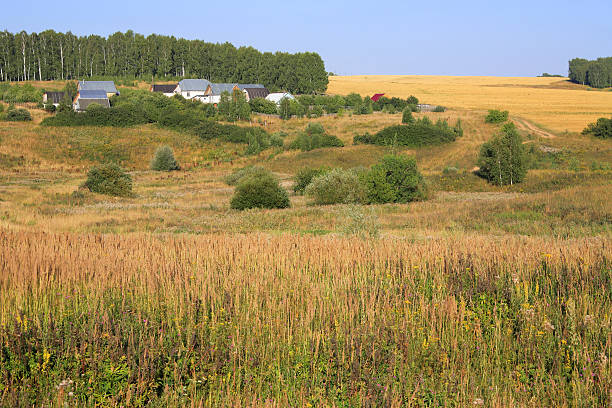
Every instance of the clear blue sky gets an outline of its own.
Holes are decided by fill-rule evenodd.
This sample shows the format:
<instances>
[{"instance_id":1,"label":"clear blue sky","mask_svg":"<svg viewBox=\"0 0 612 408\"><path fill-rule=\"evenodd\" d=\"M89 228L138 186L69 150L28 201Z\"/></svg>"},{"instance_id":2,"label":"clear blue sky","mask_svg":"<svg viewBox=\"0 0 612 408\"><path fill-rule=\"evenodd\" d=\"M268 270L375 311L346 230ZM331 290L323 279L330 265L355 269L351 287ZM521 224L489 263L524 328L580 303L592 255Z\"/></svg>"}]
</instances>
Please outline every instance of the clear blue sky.
<instances>
[{"instance_id":1,"label":"clear blue sky","mask_svg":"<svg viewBox=\"0 0 612 408\"><path fill-rule=\"evenodd\" d=\"M237 46L250 45L262 51L317 51L325 61L327 70L340 74L407 74L533 76L543 72L567 74L567 61L574 57L593 58L612 55L612 0L578 1L557 0L463 1L436 0L432 1L290 1L171 1L109 0L101 1L35 1L25 2L5 2L0 11L0 30L37 32L48 29L65 32L69 30L78 35L91 34L105 35L130 29L146 35L155 33L214 42L230 42Z\"/></svg>"}]
</instances>

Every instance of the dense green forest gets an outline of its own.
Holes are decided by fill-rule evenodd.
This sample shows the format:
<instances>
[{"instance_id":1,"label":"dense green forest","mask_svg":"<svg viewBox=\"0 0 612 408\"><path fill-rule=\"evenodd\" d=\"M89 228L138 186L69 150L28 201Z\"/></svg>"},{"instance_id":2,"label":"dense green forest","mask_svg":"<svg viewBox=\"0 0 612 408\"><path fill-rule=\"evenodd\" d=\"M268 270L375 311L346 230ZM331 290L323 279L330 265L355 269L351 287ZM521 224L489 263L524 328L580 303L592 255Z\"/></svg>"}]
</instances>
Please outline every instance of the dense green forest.
<instances>
[{"instance_id":1,"label":"dense green forest","mask_svg":"<svg viewBox=\"0 0 612 408\"><path fill-rule=\"evenodd\" d=\"M18 33L0 32L0 81L83 79L107 77L139 78L148 79L204 78L216 82L262 83L272 90L285 90L296 93L325 92L328 82L324 62L317 53L307 52L293 54L281 52L261 52L251 47L236 47L229 43L220 44L153 34L146 36L129 31L114 33L106 38L98 35L77 36L69 32L63 33L48 30L38 33Z\"/></svg>"},{"instance_id":2,"label":"dense green forest","mask_svg":"<svg viewBox=\"0 0 612 408\"><path fill-rule=\"evenodd\" d=\"M612 57L608 57L590 61L582 58L576 58L569 61L569 79L573 82L598 88L612 87Z\"/></svg>"}]
</instances>

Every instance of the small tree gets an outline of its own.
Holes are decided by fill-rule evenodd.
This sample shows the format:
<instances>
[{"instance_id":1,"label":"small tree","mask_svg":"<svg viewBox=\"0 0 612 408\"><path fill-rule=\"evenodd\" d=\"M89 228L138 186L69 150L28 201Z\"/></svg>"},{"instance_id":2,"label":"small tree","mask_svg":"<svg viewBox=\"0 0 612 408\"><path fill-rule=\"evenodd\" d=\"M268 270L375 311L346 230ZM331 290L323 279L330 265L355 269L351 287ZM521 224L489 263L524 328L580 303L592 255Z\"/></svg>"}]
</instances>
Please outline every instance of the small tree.
<instances>
[{"instance_id":1,"label":"small tree","mask_svg":"<svg viewBox=\"0 0 612 408\"><path fill-rule=\"evenodd\" d=\"M612 139L612 116L610 119L604 118L599 118L595 123L591 123L584 129L582 133L586 135L587 134L591 134L596 137L604 139Z\"/></svg>"},{"instance_id":2,"label":"small tree","mask_svg":"<svg viewBox=\"0 0 612 408\"><path fill-rule=\"evenodd\" d=\"M521 182L526 175L527 171L525 152L522 143L522 139L513 123L508 123L502 127L501 133L482 146L478 161L479 169L478 174L486 179L491 183L499 185L515 184Z\"/></svg>"},{"instance_id":3,"label":"small tree","mask_svg":"<svg viewBox=\"0 0 612 408\"><path fill-rule=\"evenodd\" d=\"M8 108L5 118L8 121L32 121L32 118L30 113L27 109L10 107Z\"/></svg>"},{"instance_id":4,"label":"small tree","mask_svg":"<svg viewBox=\"0 0 612 408\"><path fill-rule=\"evenodd\" d=\"M281 119L285 120L290 119L293 114L291 100L288 98L282 98L279 104L278 112L280 116Z\"/></svg>"},{"instance_id":5,"label":"small tree","mask_svg":"<svg viewBox=\"0 0 612 408\"><path fill-rule=\"evenodd\" d=\"M413 123L416 121L415 120L412 114L412 110L410 107L406 107L408 108L405 108L402 114L402 123L404 124Z\"/></svg>"},{"instance_id":6,"label":"small tree","mask_svg":"<svg viewBox=\"0 0 612 408\"><path fill-rule=\"evenodd\" d=\"M132 177L128 174L116 164L111 163L93 167L89 172L84 187L88 188L90 191L102 194L117 196L128 196L132 195Z\"/></svg>"},{"instance_id":7,"label":"small tree","mask_svg":"<svg viewBox=\"0 0 612 408\"><path fill-rule=\"evenodd\" d=\"M290 206L290 201L286 191L279 183L278 179L269 173L268 173L243 178L239 183L231 200L230 205L231 208L241 210L252 208L286 208Z\"/></svg>"},{"instance_id":8,"label":"small tree","mask_svg":"<svg viewBox=\"0 0 612 408\"><path fill-rule=\"evenodd\" d=\"M173 150L168 146L160 146L156 151L153 159L151 163L151 169L157 171L169 171L180 170L180 167L174 156Z\"/></svg>"}]
</instances>

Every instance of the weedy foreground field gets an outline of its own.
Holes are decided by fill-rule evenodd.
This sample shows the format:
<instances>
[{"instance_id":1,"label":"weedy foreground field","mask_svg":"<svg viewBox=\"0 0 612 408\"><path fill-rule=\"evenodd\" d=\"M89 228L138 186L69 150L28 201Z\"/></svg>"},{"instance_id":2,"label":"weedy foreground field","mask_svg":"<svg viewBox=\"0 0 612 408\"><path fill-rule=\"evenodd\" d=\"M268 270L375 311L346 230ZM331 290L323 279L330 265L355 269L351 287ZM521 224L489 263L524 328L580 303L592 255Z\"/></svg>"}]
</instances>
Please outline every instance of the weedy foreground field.
<instances>
[{"instance_id":1,"label":"weedy foreground field","mask_svg":"<svg viewBox=\"0 0 612 408\"><path fill-rule=\"evenodd\" d=\"M612 372L610 359L612 292L610 239L601 237L564 240L547 238L472 236L414 241L390 237L374 241L354 238L256 234L216 234L199 236L62 234L26 232L3 229L0 233L0 341L3 361L0 377L2 405L107 406L435 406L609 406Z\"/></svg>"},{"instance_id":2,"label":"weedy foreground field","mask_svg":"<svg viewBox=\"0 0 612 408\"><path fill-rule=\"evenodd\" d=\"M470 77L411 75L360 75L358 76L330 76L329 92L342 95L354 92L365 94L385 93L389 96L402 96L413 94L423 101L455 108L483 110L488 109L504 109L556 132L579 132L589 123L600 117L612 115L612 89L596 90L573 84L562 78L496 77Z\"/></svg>"}]
</instances>

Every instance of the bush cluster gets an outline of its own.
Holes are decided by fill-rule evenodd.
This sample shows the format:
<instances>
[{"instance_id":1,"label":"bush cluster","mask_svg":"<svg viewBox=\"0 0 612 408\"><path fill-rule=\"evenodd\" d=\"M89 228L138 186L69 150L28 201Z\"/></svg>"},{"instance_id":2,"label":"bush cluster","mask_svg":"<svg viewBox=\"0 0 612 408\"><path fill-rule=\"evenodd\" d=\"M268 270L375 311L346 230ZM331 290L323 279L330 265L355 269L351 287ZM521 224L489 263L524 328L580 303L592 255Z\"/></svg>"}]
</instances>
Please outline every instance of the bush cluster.
<instances>
[{"instance_id":1,"label":"bush cluster","mask_svg":"<svg viewBox=\"0 0 612 408\"><path fill-rule=\"evenodd\" d=\"M509 117L509 112L507 111L493 110L489 110L487 115L485 118L485 122L488 123L503 123L507 121Z\"/></svg>"},{"instance_id":2,"label":"bush cluster","mask_svg":"<svg viewBox=\"0 0 612 408\"><path fill-rule=\"evenodd\" d=\"M328 147L343 147L344 143L336 136L327 134L321 124L317 123L309 123L304 132L300 132L295 140L290 143L288 147L290 149L298 149L304 151L308 151L319 148Z\"/></svg>"},{"instance_id":3,"label":"bush cluster","mask_svg":"<svg viewBox=\"0 0 612 408\"><path fill-rule=\"evenodd\" d=\"M42 99L42 90L35 88L30 84L19 85L19 84L12 85L7 83L0 83L0 100L10 103L15 103L40 102Z\"/></svg>"},{"instance_id":4,"label":"bush cluster","mask_svg":"<svg viewBox=\"0 0 612 408\"><path fill-rule=\"evenodd\" d=\"M294 179L293 191L297 194L304 194L306 187L311 183L314 178L323 174L331 169L325 167L317 168L313 168L307 167L299 170L298 171L295 176Z\"/></svg>"},{"instance_id":5,"label":"bush cluster","mask_svg":"<svg viewBox=\"0 0 612 408\"><path fill-rule=\"evenodd\" d=\"M334 169L313 177L305 189L306 195L310 197L314 204L322 205L359 203L363 204L384 203L405 203L425 199L427 195L427 188L423 177L418 170L415 159L410 157L398 155L386 155L380 162L369 169L361 168L345 170L341 169Z\"/></svg>"},{"instance_id":6,"label":"bush cluster","mask_svg":"<svg viewBox=\"0 0 612 408\"><path fill-rule=\"evenodd\" d=\"M84 187L88 188L90 191L102 194L114 196L128 196L132 195L132 177L116 164L111 163L93 167L88 173L86 182L84 183Z\"/></svg>"},{"instance_id":7,"label":"bush cluster","mask_svg":"<svg viewBox=\"0 0 612 408\"><path fill-rule=\"evenodd\" d=\"M237 185L243 178L252 176L255 177L262 176L268 174L270 172L262 167L250 165L236 170L229 175L225 177L224 182L229 185L233 186Z\"/></svg>"},{"instance_id":8,"label":"bush cluster","mask_svg":"<svg viewBox=\"0 0 612 408\"><path fill-rule=\"evenodd\" d=\"M463 135L463 131L459 120L452 128L446 120L439 120L435 123L431 122L427 117L410 122L408 117L408 123L401 125L392 126L385 128L373 135L367 133L363 135L355 135L354 144L398 145L400 146L419 147L448 143L454 141Z\"/></svg>"},{"instance_id":9,"label":"bush cluster","mask_svg":"<svg viewBox=\"0 0 612 408\"><path fill-rule=\"evenodd\" d=\"M150 166L152 170L159 171L169 171L180 170L180 167L174 156L173 150L168 146L160 146L156 151L153 159Z\"/></svg>"},{"instance_id":10,"label":"bush cluster","mask_svg":"<svg viewBox=\"0 0 612 408\"><path fill-rule=\"evenodd\" d=\"M277 114L278 111L276 103L267 100L263 98L254 98L249 101L250 108L254 112L269 114Z\"/></svg>"},{"instance_id":11,"label":"bush cluster","mask_svg":"<svg viewBox=\"0 0 612 408\"><path fill-rule=\"evenodd\" d=\"M586 135L586 134L590 134L596 137L604 139L612 139L612 116L610 119L604 118L600 118L594 123L589 124L583 131L582 133Z\"/></svg>"},{"instance_id":12,"label":"bush cluster","mask_svg":"<svg viewBox=\"0 0 612 408\"><path fill-rule=\"evenodd\" d=\"M286 208L290 206L290 201L286 190L280 184L277 178L269 172L260 172L257 174L252 174L240 178L229 206L233 209L241 210L253 208L267 208L271 209L278 208Z\"/></svg>"}]
</instances>

